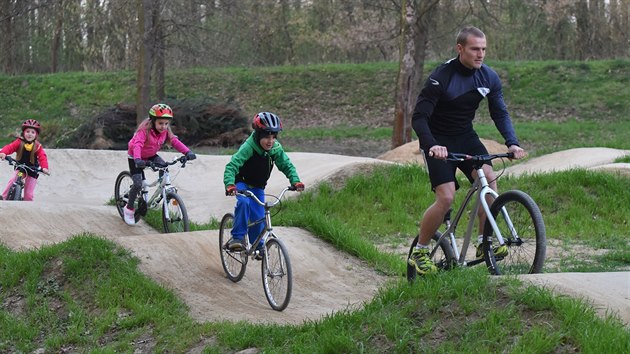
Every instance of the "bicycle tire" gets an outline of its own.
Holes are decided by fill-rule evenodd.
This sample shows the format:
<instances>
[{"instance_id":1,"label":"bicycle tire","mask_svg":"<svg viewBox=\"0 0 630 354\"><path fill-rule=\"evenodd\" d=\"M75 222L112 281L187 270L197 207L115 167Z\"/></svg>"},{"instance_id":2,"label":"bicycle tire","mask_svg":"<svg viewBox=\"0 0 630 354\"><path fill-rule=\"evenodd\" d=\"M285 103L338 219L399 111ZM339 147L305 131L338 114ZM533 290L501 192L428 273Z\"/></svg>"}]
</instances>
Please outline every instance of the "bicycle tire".
<instances>
[{"instance_id":1,"label":"bicycle tire","mask_svg":"<svg viewBox=\"0 0 630 354\"><path fill-rule=\"evenodd\" d=\"M271 307L277 311L282 311L288 306L292 293L292 269L287 249L283 242L278 238L270 237L265 245L265 254L262 260L261 268L262 282L266 297Z\"/></svg>"},{"instance_id":2,"label":"bicycle tire","mask_svg":"<svg viewBox=\"0 0 630 354\"><path fill-rule=\"evenodd\" d=\"M185 205L181 197L176 193L172 191L166 192L166 200L163 201L164 205L162 207L162 218L164 230L165 233L184 232L190 231L189 219Z\"/></svg>"},{"instance_id":3,"label":"bicycle tire","mask_svg":"<svg viewBox=\"0 0 630 354\"><path fill-rule=\"evenodd\" d=\"M7 200L12 201L18 201L22 200L21 196L22 192L22 187L17 184L13 184L10 188L7 194Z\"/></svg>"},{"instance_id":4,"label":"bicycle tire","mask_svg":"<svg viewBox=\"0 0 630 354\"><path fill-rule=\"evenodd\" d=\"M490 208L492 215L495 219L502 236L508 248L508 256L501 257L495 256L492 244L494 231L488 219L484 227L483 242L484 246L483 251L485 261L490 273L494 275L527 274L540 273L544 265L546 250L546 231L541 211L532 198L524 192L516 190L511 190L503 193L494 201ZM501 210L505 210L514 227L513 231L508 227L506 215ZM516 232L517 238L512 231Z\"/></svg>"},{"instance_id":5,"label":"bicycle tire","mask_svg":"<svg viewBox=\"0 0 630 354\"><path fill-rule=\"evenodd\" d=\"M433 237L430 244L433 254L432 259L434 263L439 270L450 270L456 262L457 258L453 253L449 243L449 240L445 238L438 244L437 243L442 233L436 232ZM417 276L417 272L414 265L410 265L407 261L407 279L409 282L413 282ZM412 242L408 252L407 260L411 257L411 255L419 240L419 235L417 235Z\"/></svg>"},{"instance_id":6,"label":"bicycle tire","mask_svg":"<svg viewBox=\"0 0 630 354\"><path fill-rule=\"evenodd\" d=\"M114 199L116 207L121 218L124 220L123 208L127 206L129 190L130 190L133 183L132 177L130 171L123 171L119 173L116 179L114 189Z\"/></svg>"},{"instance_id":7,"label":"bicycle tire","mask_svg":"<svg viewBox=\"0 0 630 354\"><path fill-rule=\"evenodd\" d=\"M227 276L231 281L236 282L240 281L243 277L245 273L248 261L248 257L246 251L232 252L227 247L227 243L232 237L231 232L234 222L234 217L232 213L228 213L223 216L220 224L219 235L219 246L222 266Z\"/></svg>"}]
</instances>

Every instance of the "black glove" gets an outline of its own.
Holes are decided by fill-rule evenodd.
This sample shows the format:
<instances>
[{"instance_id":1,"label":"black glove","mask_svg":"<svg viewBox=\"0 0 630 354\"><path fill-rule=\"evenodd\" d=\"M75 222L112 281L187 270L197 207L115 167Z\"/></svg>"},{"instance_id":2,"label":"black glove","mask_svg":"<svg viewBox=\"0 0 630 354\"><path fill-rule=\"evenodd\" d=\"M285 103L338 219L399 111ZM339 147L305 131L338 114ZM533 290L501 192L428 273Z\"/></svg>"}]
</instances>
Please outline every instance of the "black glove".
<instances>
[{"instance_id":1,"label":"black glove","mask_svg":"<svg viewBox=\"0 0 630 354\"><path fill-rule=\"evenodd\" d=\"M136 168L141 169L145 168L146 166L146 161L141 159L134 159L135 165Z\"/></svg>"},{"instance_id":2,"label":"black glove","mask_svg":"<svg viewBox=\"0 0 630 354\"><path fill-rule=\"evenodd\" d=\"M196 156L190 149L185 155L188 160L195 160L196 158Z\"/></svg>"}]
</instances>

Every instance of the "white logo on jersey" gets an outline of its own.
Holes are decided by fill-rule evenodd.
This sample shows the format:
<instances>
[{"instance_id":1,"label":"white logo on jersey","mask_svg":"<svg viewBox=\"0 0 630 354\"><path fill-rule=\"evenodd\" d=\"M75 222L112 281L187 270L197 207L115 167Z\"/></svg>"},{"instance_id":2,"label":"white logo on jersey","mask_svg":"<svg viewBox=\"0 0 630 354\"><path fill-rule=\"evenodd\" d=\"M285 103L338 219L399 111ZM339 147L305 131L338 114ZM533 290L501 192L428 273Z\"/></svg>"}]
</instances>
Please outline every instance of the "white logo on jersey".
<instances>
[{"instance_id":1,"label":"white logo on jersey","mask_svg":"<svg viewBox=\"0 0 630 354\"><path fill-rule=\"evenodd\" d=\"M477 88L478 92L484 97L485 97L490 93L490 89L485 87L481 87Z\"/></svg>"},{"instance_id":2,"label":"white logo on jersey","mask_svg":"<svg viewBox=\"0 0 630 354\"><path fill-rule=\"evenodd\" d=\"M437 86L439 86L439 82L436 80L432 78L430 78L431 84Z\"/></svg>"}]
</instances>

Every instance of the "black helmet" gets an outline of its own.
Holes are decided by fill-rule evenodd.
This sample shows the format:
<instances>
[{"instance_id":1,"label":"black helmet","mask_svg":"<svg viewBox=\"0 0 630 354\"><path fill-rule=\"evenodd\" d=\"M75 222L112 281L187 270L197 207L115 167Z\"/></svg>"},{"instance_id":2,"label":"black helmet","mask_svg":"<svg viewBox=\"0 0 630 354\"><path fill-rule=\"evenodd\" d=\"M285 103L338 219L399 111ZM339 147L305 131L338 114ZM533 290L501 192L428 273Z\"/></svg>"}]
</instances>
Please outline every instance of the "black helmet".
<instances>
[{"instance_id":1,"label":"black helmet","mask_svg":"<svg viewBox=\"0 0 630 354\"><path fill-rule=\"evenodd\" d=\"M282 129L282 124L279 116L275 114L268 112L260 112L254 116L252 124L252 128L257 132L272 133L279 133Z\"/></svg>"}]
</instances>

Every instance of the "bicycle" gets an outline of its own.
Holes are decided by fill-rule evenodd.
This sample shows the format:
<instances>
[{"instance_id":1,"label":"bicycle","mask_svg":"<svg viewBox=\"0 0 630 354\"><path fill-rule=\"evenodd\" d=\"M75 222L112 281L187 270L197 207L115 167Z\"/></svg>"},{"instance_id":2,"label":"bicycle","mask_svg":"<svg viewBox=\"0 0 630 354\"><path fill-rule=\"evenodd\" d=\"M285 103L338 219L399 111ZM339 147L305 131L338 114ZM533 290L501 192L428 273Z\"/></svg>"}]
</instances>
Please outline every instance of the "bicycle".
<instances>
[{"instance_id":1,"label":"bicycle","mask_svg":"<svg viewBox=\"0 0 630 354\"><path fill-rule=\"evenodd\" d=\"M272 228L270 210L281 203L281 199L287 191L295 191L296 187L290 186L284 188L278 196L266 195L276 200L263 202L250 191L237 191L235 194L252 198L255 202L264 207L264 215L261 219L248 223L248 228L261 223L265 224L265 227L250 246L247 234L245 235L243 251L230 251L227 245L232 236L231 232L234 222L234 216L231 212L224 215L220 224L219 243L222 265L228 279L234 282L240 281L244 276L249 257L253 259L261 256L261 271L263 287L268 302L274 310L281 311L286 308L290 300L292 292L292 269L287 249L283 242L277 237ZM256 246L263 240L264 246L264 252L258 253Z\"/></svg>"},{"instance_id":2,"label":"bicycle","mask_svg":"<svg viewBox=\"0 0 630 354\"><path fill-rule=\"evenodd\" d=\"M514 158L512 153L482 155L473 156L450 152L447 161L471 161L478 175L465 196L453 219L451 219L452 207L446 214L443 221L444 231L435 233L430 244L430 255L439 270L449 270L456 266L473 266L484 261L491 275L511 274L540 273L544 264L546 249L546 231L541 211L533 199L527 194L519 190L510 190L499 194L490 188L482 167L485 162L500 158ZM482 238L483 257L471 260L466 259L476 217L481 206L487 215ZM469 214L468 226L459 252L455 235L458 224L462 221L469 205L474 199L474 204ZM492 244L493 240L508 247L508 254L504 256L495 256ZM412 282L417 276L415 267L407 263L407 279ZM419 236L416 236L409 250L408 258L417 244ZM488 205L486 196L492 197L492 204Z\"/></svg>"},{"instance_id":3,"label":"bicycle","mask_svg":"<svg viewBox=\"0 0 630 354\"><path fill-rule=\"evenodd\" d=\"M29 171L37 173L43 173L46 175L50 175L44 172L40 166L33 168L24 163L21 163L10 156L6 156L5 158L10 165L14 166L14 169L19 171L17 173L18 175L16 179L12 184L9 189L7 195L7 200L18 201L23 201L23 192L25 184L25 180L27 175Z\"/></svg>"},{"instance_id":4,"label":"bicycle","mask_svg":"<svg viewBox=\"0 0 630 354\"><path fill-rule=\"evenodd\" d=\"M172 179L168 167L180 163L184 169L188 160L185 156L181 156L163 164L157 164L153 162L149 162L149 166L154 172L158 172L158 178L149 184L143 173L143 184L141 192L134 204L136 222L146 215L148 209L157 209L161 206L163 229L165 233L189 231L189 220L186 208L182 199L177 192L177 189L171 183ZM127 207L129 190L133 184L132 176L129 171L121 171L117 177L115 182L114 193L115 203L120 216L124 219L123 208ZM150 188L156 187L150 198L149 196Z\"/></svg>"}]
</instances>

